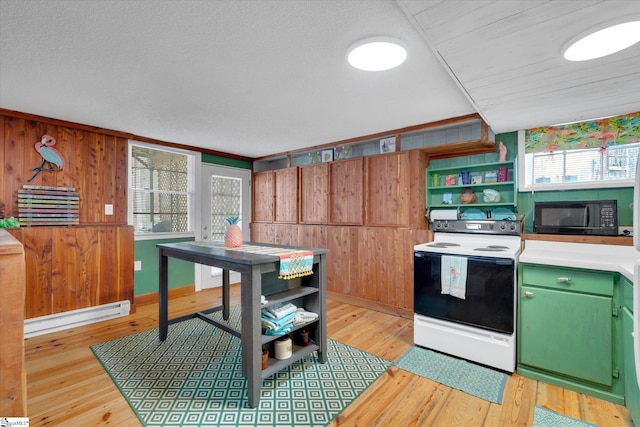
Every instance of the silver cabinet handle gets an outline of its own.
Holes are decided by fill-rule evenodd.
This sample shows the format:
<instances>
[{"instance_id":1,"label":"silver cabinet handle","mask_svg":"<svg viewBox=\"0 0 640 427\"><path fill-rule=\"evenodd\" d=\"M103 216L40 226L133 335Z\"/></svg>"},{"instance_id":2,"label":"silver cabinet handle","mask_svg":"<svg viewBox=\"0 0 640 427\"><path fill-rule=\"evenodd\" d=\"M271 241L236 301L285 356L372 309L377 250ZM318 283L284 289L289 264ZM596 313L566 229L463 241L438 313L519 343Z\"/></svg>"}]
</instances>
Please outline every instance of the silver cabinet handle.
<instances>
[{"instance_id":1,"label":"silver cabinet handle","mask_svg":"<svg viewBox=\"0 0 640 427\"><path fill-rule=\"evenodd\" d=\"M557 280L558 283L569 283L571 282L571 278L567 277L558 277Z\"/></svg>"},{"instance_id":2,"label":"silver cabinet handle","mask_svg":"<svg viewBox=\"0 0 640 427\"><path fill-rule=\"evenodd\" d=\"M530 298L534 296L534 293L529 291L524 291L523 295L528 298Z\"/></svg>"}]
</instances>

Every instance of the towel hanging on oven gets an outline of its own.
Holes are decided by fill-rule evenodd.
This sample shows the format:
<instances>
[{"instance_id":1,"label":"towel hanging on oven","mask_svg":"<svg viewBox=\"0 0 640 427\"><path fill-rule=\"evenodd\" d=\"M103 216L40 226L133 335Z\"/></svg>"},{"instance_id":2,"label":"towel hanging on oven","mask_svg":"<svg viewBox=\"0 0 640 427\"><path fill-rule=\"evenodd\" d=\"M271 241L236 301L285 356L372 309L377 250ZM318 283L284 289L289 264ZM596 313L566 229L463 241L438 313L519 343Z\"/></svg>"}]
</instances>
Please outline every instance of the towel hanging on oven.
<instances>
[{"instance_id":1,"label":"towel hanging on oven","mask_svg":"<svg viewBox=\"0 0 640 427\"><path fill-rule=\"evenodd\" d=\"M466 299L467 266L467 258L462 256L442 255L441 258L441 294L448 294L457 298L462 299Z\"/></svg>"}]
</instances>

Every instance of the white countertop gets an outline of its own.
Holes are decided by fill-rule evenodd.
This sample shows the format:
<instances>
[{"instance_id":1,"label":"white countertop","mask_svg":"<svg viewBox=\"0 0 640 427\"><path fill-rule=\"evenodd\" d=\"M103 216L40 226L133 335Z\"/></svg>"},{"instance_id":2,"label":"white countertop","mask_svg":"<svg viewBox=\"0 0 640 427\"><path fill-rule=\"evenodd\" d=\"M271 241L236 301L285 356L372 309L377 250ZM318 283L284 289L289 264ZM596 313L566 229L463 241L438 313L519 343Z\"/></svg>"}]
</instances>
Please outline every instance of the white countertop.
<instances>
[{"instance_id":1,"label":"white countertop","mask_svg":"<svg viewBox=\"0 0 640 427\"><path fill-rule=\"evenodd\" d=\"M534 240L524 240L524 248L519 257L519 262L531 263L607 271L618 272L633 281L634 264L640 260L640 254L633 246L627 246L596 244L561 242Z\"/></svg>"}]
</instances>

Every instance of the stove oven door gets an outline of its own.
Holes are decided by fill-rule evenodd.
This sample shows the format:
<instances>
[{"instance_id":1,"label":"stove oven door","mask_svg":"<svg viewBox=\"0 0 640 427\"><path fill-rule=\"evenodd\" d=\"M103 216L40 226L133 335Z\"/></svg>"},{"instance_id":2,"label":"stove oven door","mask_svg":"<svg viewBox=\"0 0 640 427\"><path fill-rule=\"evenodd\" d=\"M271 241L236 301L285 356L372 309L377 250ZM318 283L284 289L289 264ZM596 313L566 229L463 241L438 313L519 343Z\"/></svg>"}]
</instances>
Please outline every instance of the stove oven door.
<instances>
[{"instance_id":1,"label":"stove oven door","mask_svg":"<svg viewBox=\"0 0 640 427\"><path fill-rule=\"evenodd\" d=\"M415 313L425 316L507 334L514 333L515 303L515 260L506 258L455 255L466 259L467 269L464 299L442 292L443 284L441 273L444 254L438 253L415 251L414 256L414 309ZM450 257L444 261L447 269L451 261Z\"/></svg>"}]
</instances>

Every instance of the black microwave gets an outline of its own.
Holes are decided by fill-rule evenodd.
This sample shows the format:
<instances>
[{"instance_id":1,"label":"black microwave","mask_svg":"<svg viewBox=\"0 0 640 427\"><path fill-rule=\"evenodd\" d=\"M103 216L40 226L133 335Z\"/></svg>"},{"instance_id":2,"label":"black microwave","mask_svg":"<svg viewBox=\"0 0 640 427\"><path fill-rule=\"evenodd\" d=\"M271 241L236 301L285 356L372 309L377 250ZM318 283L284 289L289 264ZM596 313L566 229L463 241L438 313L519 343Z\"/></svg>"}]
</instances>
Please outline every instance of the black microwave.
<instances>
[{"instance_id":1,"label":"black microwave","mask_svg":"<svg viewBox=\"0 0 640 427\"><path fill-rule=\"evenodd\" d=\"M534 202L534 232L538 233L551 234L596 235L618 235L617 200L592 200L590 201L548 201Z\"/></svg>"}]
</instances>

